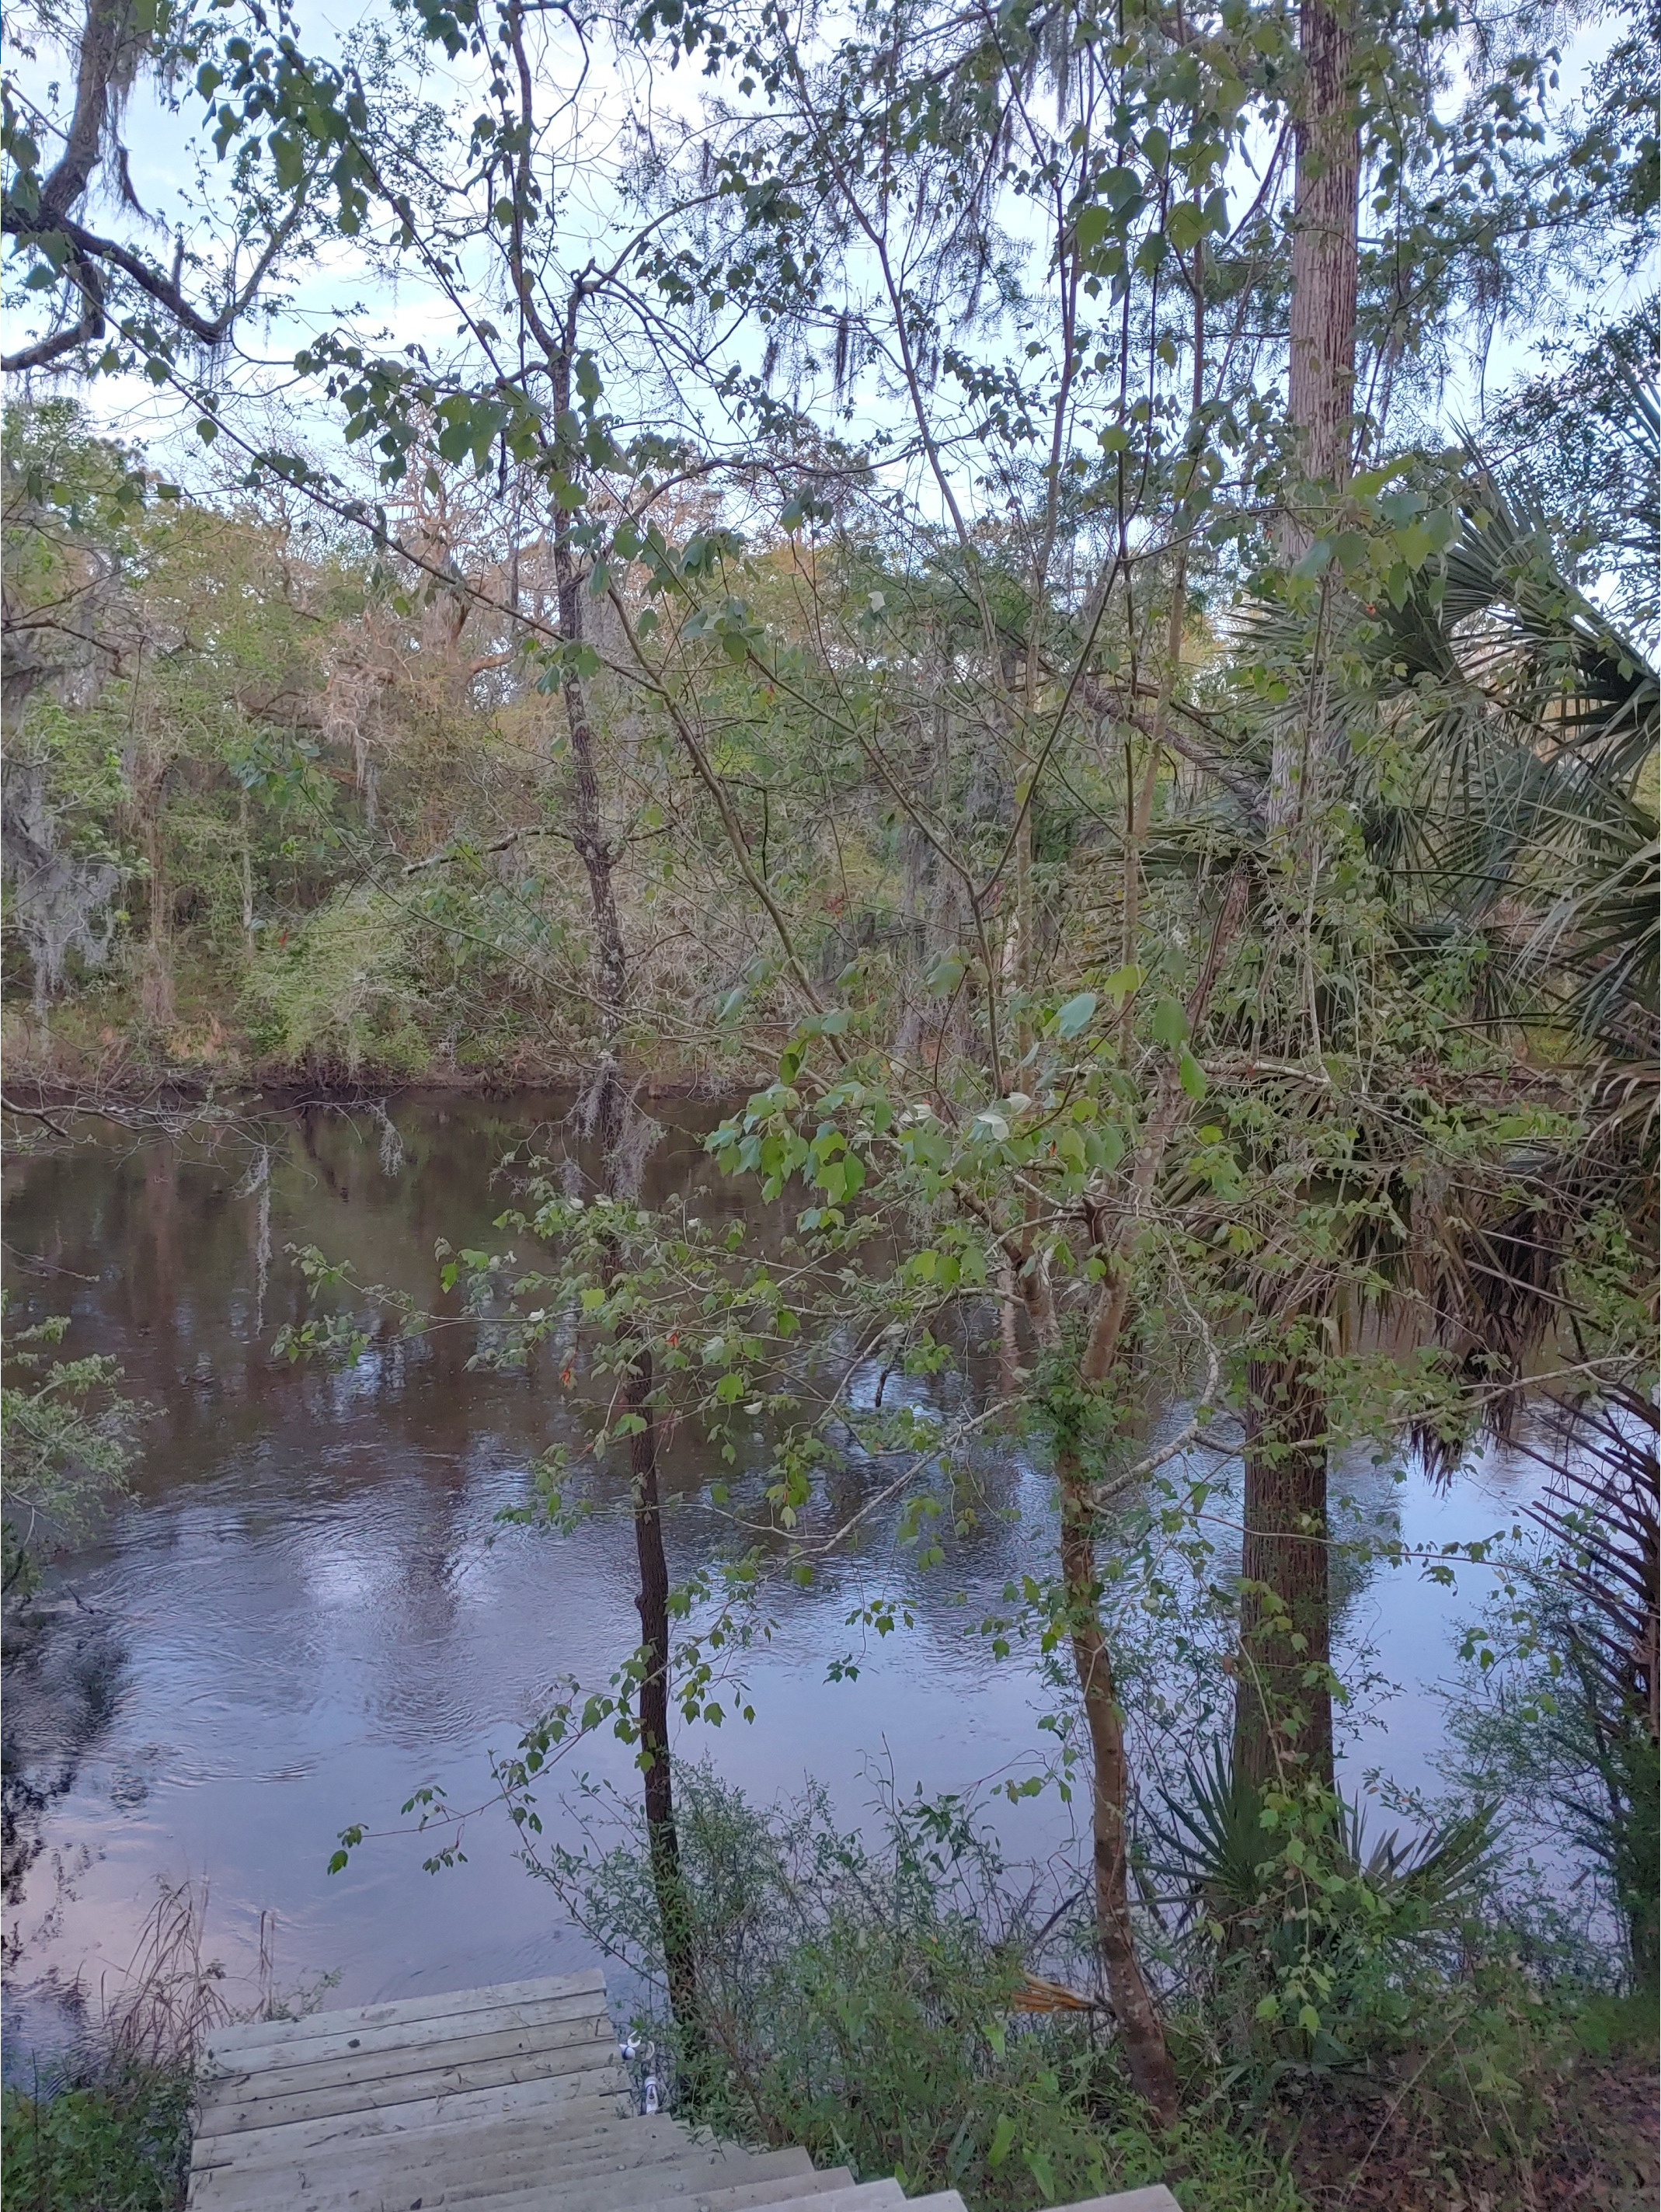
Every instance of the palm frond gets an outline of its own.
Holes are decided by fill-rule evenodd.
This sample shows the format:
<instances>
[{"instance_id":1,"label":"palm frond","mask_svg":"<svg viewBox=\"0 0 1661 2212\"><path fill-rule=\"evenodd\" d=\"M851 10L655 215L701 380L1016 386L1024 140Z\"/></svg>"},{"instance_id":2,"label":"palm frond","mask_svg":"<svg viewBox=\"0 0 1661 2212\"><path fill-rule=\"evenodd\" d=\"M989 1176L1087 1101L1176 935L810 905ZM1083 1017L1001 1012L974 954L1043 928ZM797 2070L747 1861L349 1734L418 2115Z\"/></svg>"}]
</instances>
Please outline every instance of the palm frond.
<instances>
[{"instance_id":1,"label":"palm frond","mask_svg":"<svg viewBox=\"0 0 1661 2212\"><path fill-rule=\"evenodd\" d=\"M1181 1794L1160 1791L1165 1817L1153 1824L1158 1849L1155 1870L1181 1884L1226 1927L1287 1905L1287 1869L1279 1833L1266 1825L1263 1792L1232 1770L1220 1742L1203 1762L1188 1764ZM1324 1848L1333 1873L1366 1884L1378 1902L1400 1916L1404 1934L1456 1924L1496 1846L1495 1808L1483 1804L1413 1836L1393 1828L1370 1843L1360 1801L1340 1798Z\"/></svg>"},{"instance_id":2,"label":"palm frond","mask_svg":"<svg viewBox=\"0 0 1661 2212\"><path fill-rule=\"evenodd\" d=\"M1530 1440L1530 1450L1552 1469L1551 1487L1530 1515L1561 1547L1558 1570L1563 1589L1577 1598L1575 1629L1606 1719L1624 1713L1642 1717L1652 1738L1661 1737L1661 1685L1658 1684L1658 1627L1661 1616L1661 1411L1634 1389L1602 1396L1548 1401Z\"/></svg>"}]
</instances>

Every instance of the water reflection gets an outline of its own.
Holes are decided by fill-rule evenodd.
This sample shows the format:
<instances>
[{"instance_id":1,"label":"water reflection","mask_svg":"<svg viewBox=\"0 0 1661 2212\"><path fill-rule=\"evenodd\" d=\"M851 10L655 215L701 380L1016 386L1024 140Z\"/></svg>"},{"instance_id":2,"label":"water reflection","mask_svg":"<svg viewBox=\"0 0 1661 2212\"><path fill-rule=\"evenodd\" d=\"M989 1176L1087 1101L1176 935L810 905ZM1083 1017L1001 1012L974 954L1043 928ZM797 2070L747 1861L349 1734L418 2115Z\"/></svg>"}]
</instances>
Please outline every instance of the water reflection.
<instances>
[{"instance_id":1,"label":"water reflection","mask_svg":"<svg viewBox=\"0 0 1661 2212\"><path fill-rule=\"evenodd\" d=\"M6 1174L11 1285L30 1316L71 1310L70 1352L116 1354L132 1394L154 1403L130 1510L55 1579L61 1607L8 1683L6 1807L13 1992L124 1965L161 1876L209 1878L211 1944L233 1975L252 1975L264 1911L276 1913L278 1981L338 1971L342 2002L562 1970L587 1955L546 1887L525 1876L499 1815L471 1824L465 1864L435 1878L420 1871L429 1845L405 1835L372 1841L338 1878L323 1872L338 1829L355 1819L386 1828L415 1784L441 1781L458 1806L486 1795L488 1749L504 1750L565 1677L601 1683L635 1639L633 1540L621 1479L599 1478L593 1516L567 1539L496 1525L549 1444L580 1441L558 1392L540 1371L470 1374L465 1329L374 1342L344 1372L271 1357L277 1328L305 1317L302 1284L283 1247L316 1244L375 1279L436 1295L435 1238L490 1246L508 1193L494 1173L501 1156L563 1114L567 1101L536 1095L499 1106L429 1097L380 1117L317 1107L241 1125L216 1143L114 1134L13 1162ZM766 1797L817 1777L850 1819L869 1802L868 1759L887 1759L902 1788L956 1789L1039 1765L1054 1693L1019 1653L999 1665L977 1628L1011 1577L1043 1566L1053 1547L1048 1485L1021 1455L1002 1443L981 1454L987 1506L942 1574L918 1577L884 1514L811 1592L781 1605L772 1635L744 1660L758 1717L700 1737L730 1777ZM1351 1629L1412 1658L1409 1689L1351 1753L1422 1781L1436 1714L1421 1680L1442 1665L1448 1594L1398 1572L1357 1594ZM700 1148L715 1107L676 1109L648 1167L648 1198L683 1195L708 1214L737 1201ZM731 1531L701 1498L702 1447L683 1431L667 1453L672 1570L681 1575L721 1550ZM1368 1507L1397 1498L1409 1530L1482 1534L1497 1524L1479 1492L1433 1494L1362 1469ZM1071 1848L1074 1813L1050 1793L996 1811L1007 1849L1025 1859ZM905 1599L916 1626L891 1638L864 1637L848 1618L879 1590ZM597 1738L571 1765L630 1784L626 1752ZM880 1475L855 1464L835 1478L837 1510L855 1510ZM11 2047L49 2031L40 2008L14 2001L6 2017ZM853 1650L858 1677L827 1687L826 1661ZM1220 1505L1218 1573L1228 1566L1227 1507ZM557 1829L557 1785L542 1805Z\"/></svg>"}]
</instances>

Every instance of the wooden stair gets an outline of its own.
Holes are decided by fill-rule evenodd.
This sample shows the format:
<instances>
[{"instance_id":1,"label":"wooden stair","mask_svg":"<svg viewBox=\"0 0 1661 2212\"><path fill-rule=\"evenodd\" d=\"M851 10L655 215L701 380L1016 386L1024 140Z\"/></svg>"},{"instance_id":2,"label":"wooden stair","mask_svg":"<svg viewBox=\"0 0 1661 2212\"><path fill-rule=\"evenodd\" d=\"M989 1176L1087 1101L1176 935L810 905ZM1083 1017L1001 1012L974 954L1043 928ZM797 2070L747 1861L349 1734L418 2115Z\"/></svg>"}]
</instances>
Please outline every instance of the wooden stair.
<instances>
[{"instance_id":1,"label":"wooden stair","mask_svg":"<svg viewBox=\"0 0 1661 2212\"><path fill-rule=\"evenodd\" d=\"M717 2142L665 2115L638 2116L597 1969L584 1972L314 2014L298 2021L236 2024L211 2039L202 2069L186 2212L965 2212L955 2191L909 2201L891 2179L856 2184L846 2168L817 2171L804 2150L755 2151ZM1066 2212L1179 2212L1162 2187L1095 2200Z\"/></svg>"}]
</instances>

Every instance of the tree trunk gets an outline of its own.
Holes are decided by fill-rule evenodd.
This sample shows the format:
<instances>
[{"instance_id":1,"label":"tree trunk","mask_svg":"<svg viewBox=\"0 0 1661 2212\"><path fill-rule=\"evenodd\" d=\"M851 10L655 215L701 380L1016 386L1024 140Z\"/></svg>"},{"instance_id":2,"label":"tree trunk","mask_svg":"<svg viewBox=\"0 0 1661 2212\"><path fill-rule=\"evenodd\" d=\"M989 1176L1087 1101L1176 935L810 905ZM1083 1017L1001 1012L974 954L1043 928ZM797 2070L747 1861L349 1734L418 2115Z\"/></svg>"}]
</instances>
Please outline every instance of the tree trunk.
<instances>
[{"instance_id":1,"label":"tree trunk","mask_svg":"<svg viewBox=\"0 0 1661 2212\"><path fill-rule=\"evenodd\" d=\"M896 1036L895 1057L904 1062L916 1062L924 1050L926 975L942 901L939 859L917 821L906 815L899 824L903 867L901 905L905 937L900 971L903 988L903 1013ZM943 749L940 732L945 712L938 704L929 714L913 747L913 781L930 811L934 811L939 765Z\"/></svg>"},{"instance_id":2,"label":"tree trunk","mask_svg":"<svg viewBox=\"0 0 1661 2212\"><path fill-rule=\"evenodd\" d=\"M1248 1387L1242 1618L1234 1749L1236 1775L1259 1786L1279 1778L1332 1780L1329 1570L1323 1403L1298 1362L1253 1364ZM1308 551L1315 535L1298 483L1341 494L1350 480L1353 454L1357 315L1360 139L1352 100L1352 37L1340 0L1302 0L1299 37L1305 76L1296 137L1288 408L1295 441L1294 501L1283 517L1281 553L1290 565ZM1310 649L1305 709L1276 725L1265 817L1271 840L1286 841L1323 805L1342 733L1330 710L1326 678L1329 573ZM1306 838L1293 837L1293 852L1312 877L1319 857ZM1311 1012L1311 1049L1320 1048Z\"/></svg>"},{"instance_id":3,"label":"tree trunk","mask_svg":"<svg viewBox=\"0 0 1661 2212\"><path fill-rule=\"evenodd\" d=\"M175 1013L171 920L171 891L167 875L163 817L167 763L145 760L142 780L135 774L135 789L141 792L144 844L149 872L149 926L147 947L141 988L141 1006L145 1023L156 1030L166 1031L173 1026Z\"/></svg>"},{"instance_id":4,"label":"tree trunk","mask_svg":"<svg viewBox=\"0 0 1661 2212\"><path fill-rule=\"evenodd\" d=\"M1300 45L1305 71L1304 108L1297 125L1290 337L1289 412L1303 477L1310 483L1339 490L1348 484L1351 471L1356 343L1360 146L1351 91L1352 43L1348 25L1326 0L1305 0L1300 11ZM1307 550L1311 533L1295 515L1289 526L1298 539L1293 558Z\"/></svg>"},{"instance_id":5,"label":"tree trunk","mask_svg":"<svg viewBox=\"0 0 1661 2212\"><path fill-rule=\"evenodd\" d=\"M625 1325L618 1340L633 1349L622 1388L625 1402L644 1424L630 1438L631 1504L637 1550L642 1673L636 1707L650 1869L658 1911L671 2007L679 2034L681 2065L695 2076L703 2046L693 1923L683 1876L675 1818L669 1737L669 1578L663 1539L651 1352ZM587 870L595 944L599 1032L596 1064L584 1093L581 1126L600 1148L603 1188L609 1197L632 1196L628 1126L630 1110L622 1082L621 1040L626 1012L628 968L612 869L613 854L604 824L592 722L581 681L568 670L562 685L574 769L573 843ZM583 635L583 599L571 549L569 516L558 509L553 533L561 637L575 645ZM556 392L562 415L569 406L568 358L563 391Z\"/></svg>"},{"instance_id":6,"label":"tree trunk","mask_svg":"<svg viewBox=\"0 0 1661 2212\"><path fill-rule=\"evenodd\" d=\"M1293 566L1308 551L1316 536L1302 483L1342 493L1351 474L1356 357L1360 143L1351 93L1352 43L1348 25L1326 0L1302 0L1299 41L1305 70L1302 111L1296 129L1288 408L1294 441L1293 490L1280 527L1282 558ZM1287 716L1275 731L1266 817L1269 832L1283 836L1321 805L1328 763L1339 741L1325 698L1323 637L1318 635L1312 650L1309 698L1305 714ZM1323 580L1322 629L1329 581Z\"/></svg>"},{"instance_id":7,"label":"tree trunk","mask_svg":"<svg viewBox=\"0 0 1661 2212\"><path fill-rule=\"evenodd\" d=\"M1327 1463L1325 1404L1305 1365L1293 1358L1252 1364L1249 1372L1245 1440L1242 1607L1236 1690L1233 1761L1236 1778L1256 1788L1295 1786L1311 1781L1329 1790L1333 1782L1333 1722L1329 1674L1329 1550L1327 1540Z\"/></svg>"},{"instance_id":8,"label":"tree trunk","mask_svg":"<svg viewBox=\"0 0 1661 2212\"><path fill-rule=\"evenodd\" d=\"M683 2062L692 2059L701 2045L695 1938L680 1863L669 1747L669 1581L662 1534L655 1423L650 1404L654 1365L649 1348L637 1351L624 1382L625 1404L642 1417L647 1425L631 1437L631 1489L640 1586L637 1596L644 1668L636 1701L651 1872L661 1929L671 2007L683 2039Z\"/></svg>"},{"instance_id":9,"label":"tree trunk","mask_svg":"<svg viewBox=\"0 0 1661 2212\"><path fill-rule=\"evenodd\" d=\"M1177 2118L1179 2094L1162 2026L1141 1969L1129 1910L1126 1827L1128 1773L1123 1723L1101 1620L1093 1537L1094 1499L1074 1451L1065 1446L1056 1455L1062 1498L1062 1561L1073 1652L1090 1739L1093 1772L1092 1806L1096 1918L1109 1991L1133 2086L1163 2124Z\"/></svg>"}]
</instances>

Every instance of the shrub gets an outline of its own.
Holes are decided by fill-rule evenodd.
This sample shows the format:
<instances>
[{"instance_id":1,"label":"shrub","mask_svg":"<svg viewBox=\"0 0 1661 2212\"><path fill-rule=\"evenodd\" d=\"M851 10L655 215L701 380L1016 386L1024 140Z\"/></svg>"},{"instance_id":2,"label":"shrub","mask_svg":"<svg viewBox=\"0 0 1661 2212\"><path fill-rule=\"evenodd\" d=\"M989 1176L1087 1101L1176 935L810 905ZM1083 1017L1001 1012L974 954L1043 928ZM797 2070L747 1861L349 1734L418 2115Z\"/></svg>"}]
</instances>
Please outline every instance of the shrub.
<instances>
[{"instance_id":1,"label":"shrub","mask_svg":"<svg viewBox=\"0 0 1661 2212\"><path fill-rule=\"evenodd\" d=\"M245 1005L252 1044L283 1067L318 1076L418 1073L430 1055L420 1024L424 1003L412 963L406 920L395 902L374 890L351 890L332 900L284 939L259 951L246 988Z\"/></svg>"},{"instance_id":2,"label":"shrub","mask_svg":"<svg viewBox=\"0 0 1661 2212\"><path fill-rule=\"evenodd\" d=\"M43 1348L60 1344L70 1326L69 1316L55 1316L28 1327L17 1325L9 1291L0 1291L0 1327L3 1328L4 1382L0 1387L0 1427L7 1462L4 1518L0 1523L0 1583L8 1600L27 1596L35 1585L40 1560L57 1547L86 1538L102 1508L121 1493L132 1454L132 1436L144 1409L115 1392L122 1370L107 1357L57 1361Z\"/></svg>"},{"instance_id":3,"label":"shrub","mask_svg":"<svg viewBox=\"0 0 1661 2212\"><path fill-rule=\"evenodd\" d=\"M1185 1958L1190 1988L1202 1994L1216 2060L1260 2090L1288 2073L1341 2069L1398 2046L1413 2015L1410 1990L1457 1969L1476 1938L1482 1891L1494 1854L1494 1811L1484 1804L1406 1839L1396 1829L1371 1838L1360 1805L1311 1784L1300 1790L1262 1790L1232 1773L1220 1746L1208 1764L1189 1765L1181 1792L1163 1792L1163 1814L1155 1820L1154 1869L1176 1882L1187 1907Z\"/></svg>"}]
</instances>

